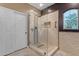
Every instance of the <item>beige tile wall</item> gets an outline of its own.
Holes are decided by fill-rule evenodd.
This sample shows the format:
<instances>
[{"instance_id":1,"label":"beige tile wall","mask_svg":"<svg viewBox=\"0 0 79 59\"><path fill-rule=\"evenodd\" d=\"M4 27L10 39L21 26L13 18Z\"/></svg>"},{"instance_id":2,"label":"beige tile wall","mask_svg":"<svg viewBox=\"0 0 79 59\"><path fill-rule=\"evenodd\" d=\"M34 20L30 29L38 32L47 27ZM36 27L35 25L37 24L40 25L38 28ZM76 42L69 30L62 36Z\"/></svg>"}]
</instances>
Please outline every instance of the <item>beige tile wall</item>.
<instances>
[{"instance_id":1,"label":"beige tile wall","mask_svg":"<svg viewBox=\"0 0 79 59\"><path fill-rule=\"evenodd\" d=\"M52 22L51 23L51 25L48 29L48 36L49 40L48 38L48 44L53 46L57 46L58 48L58 11L56 11L48 15L48 21ZM55 24L56 21L56 25ZM56 28L54 27L56 26Z\"/></svg>"},{"instance_id":2,"label":"beige tile wall","mask_svg":"<svg viewBox=\"0 0 79 59\"><path fill-rule=\"evenodd\" d=\"M79 55L79 33L77 32L59 32L59 36L60 48L61 50L71 55Z\"/></svg>"},{"instance_id":3,"label":"beige tile wall","mask_svg":"<svg viewBox=\"0 0 79 59\"><path fill-rule=\"evenodd\" d=\"M41 17L40 18L38 21L38 29L39 27L38 32L39 36L38 34L40 42L48 44L48 46L53 46L51 47L56 46L58 47L58 15L58 11L55 11L55 12L45 15ZM44 23L46 22L50 22L50 26L47 28L45 28ZM57 22L56 26L57 28L55 28L55 20Z\"/></svg>"}]
</instances>

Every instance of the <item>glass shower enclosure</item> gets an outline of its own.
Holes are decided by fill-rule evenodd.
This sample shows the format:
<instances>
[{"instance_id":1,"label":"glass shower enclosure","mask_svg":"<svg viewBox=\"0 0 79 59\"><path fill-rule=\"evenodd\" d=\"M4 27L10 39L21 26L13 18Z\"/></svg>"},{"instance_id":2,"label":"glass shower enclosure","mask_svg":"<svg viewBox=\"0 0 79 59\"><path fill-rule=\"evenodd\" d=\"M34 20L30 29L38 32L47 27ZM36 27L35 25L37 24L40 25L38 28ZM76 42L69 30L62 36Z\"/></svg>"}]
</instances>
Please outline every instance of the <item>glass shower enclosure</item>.
<instances>
[{"instance_id":1,"label":"glass shower enclosure","mask_svg":"<svg viewBox=\"0 0 79 59\"><path fill-rule=\"evenodd\" d=\"M29 34L29 44L30 48L31 48L37 52L40 54L38 55L53 55L53 54L58 48L58 11L56 11L52 13L47 14L40 17L37 15L38 14L33 11L31 11L30 14L30 19L29 17L30 21Z\"/></svg>"}]
</instances>

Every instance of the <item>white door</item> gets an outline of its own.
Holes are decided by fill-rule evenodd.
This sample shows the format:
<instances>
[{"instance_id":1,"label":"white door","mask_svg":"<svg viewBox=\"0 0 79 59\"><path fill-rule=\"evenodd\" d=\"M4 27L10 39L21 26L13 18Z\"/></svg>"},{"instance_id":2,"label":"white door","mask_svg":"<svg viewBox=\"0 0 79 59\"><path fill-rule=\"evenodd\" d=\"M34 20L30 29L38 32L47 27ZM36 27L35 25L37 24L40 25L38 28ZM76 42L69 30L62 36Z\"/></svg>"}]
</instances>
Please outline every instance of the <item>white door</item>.
<instances>
[{"instance_id":1,"label":"white door","mask_svg":"<svg viewBox=\"0 0 79 59\"><path fill-rule=\"evenodd\" d=\"M1 7L0 8L0 55L5 55L15 51L16 50L21 49L27 46L27 38L24 38L28 35L26 34L25 36L25 30L26 32L25 27L26 29L25 24L26 23L28 23L24 20L28 20L25 18L28 17L20 13L16 12L13 10L7 8Z\"/></svg>"},{"instance_id":2,"label":"white door","mask_svg":"<svg viewBox=\"0 0 79 59\"><path fill-rule=\"evenodd\" d=\"M4 55L14 51L15 49L15 42L16 36L15 33L16 35L15 30L16 30L15 27L15 20L14 11L10 10L6 8L0 7L0 55Z\"/></svg>"},{"instance_id":3,"label":"white door","mask_svg":"<svg viewBox=\"0 0 79 59\"><path fill-rule=\"evenodd\" d=\"M25 33L26 32L25 25L26 16L20 13L17 12L15 13L16 17L16 49L19 49L23 48L27 46L27 41Z\"/></svg>"}]
</instances>

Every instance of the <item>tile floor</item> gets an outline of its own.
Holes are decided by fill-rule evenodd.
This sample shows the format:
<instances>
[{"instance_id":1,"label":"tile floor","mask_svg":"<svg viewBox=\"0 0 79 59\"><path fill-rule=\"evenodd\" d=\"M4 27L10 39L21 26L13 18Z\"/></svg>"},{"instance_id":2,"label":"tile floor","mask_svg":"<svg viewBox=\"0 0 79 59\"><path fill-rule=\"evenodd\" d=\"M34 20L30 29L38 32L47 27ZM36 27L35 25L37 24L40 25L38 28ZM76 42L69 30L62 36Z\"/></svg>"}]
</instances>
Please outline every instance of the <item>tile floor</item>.
<instances>
[{"instance_id":1,"label":"tile floor","mask_svg":"<svg viewBox=\"0 0 79 59\"><path fill-rule=\"evenodd\" d=\"M31 49L29 48L25 48L21 50L13 53L7 56L38 56L40 55Z\"/></svg>"},{"instance_id":2,"label":"tile floor","mask_svg":"<svg viewBox=\"0 0 79 59\"><path fill-rule=\"evenodd\" d=\"M52 56L68 56L68 54L60 50L59 50Z\"/></svg>"},{"instance_id":3,"label":"tile floor","mask_svg":"<svg viewBox=\"0 0 79 59\"><path fill-rule=\"evenodd\" d=\"M8 55L9 56L41 56L41 55L30 48L25 48L21 50ZM67 56L67 54L59 50L52 56Z\"/></svg>"}]
</instances>

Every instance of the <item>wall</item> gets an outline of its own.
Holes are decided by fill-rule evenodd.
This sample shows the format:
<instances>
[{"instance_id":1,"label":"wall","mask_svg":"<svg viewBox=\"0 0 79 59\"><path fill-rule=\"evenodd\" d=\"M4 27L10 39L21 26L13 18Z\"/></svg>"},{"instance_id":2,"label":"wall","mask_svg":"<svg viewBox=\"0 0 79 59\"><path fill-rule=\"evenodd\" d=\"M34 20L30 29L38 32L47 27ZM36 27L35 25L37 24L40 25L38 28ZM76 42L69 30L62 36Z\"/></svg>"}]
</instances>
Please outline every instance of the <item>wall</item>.
<instances>
[{"instance_id":1,"label":"wall","mask_svg":"<svg viewBox=\"0 0 79 59\"><path fill-rule=\"evenodd\" d=\"M63 31L59 32L59 36L60 44L60 49L61 49L66 52L70 54L71 55L79 55L79 32L61 32ZM59 27L60 29L58 30L61 30L62 25L61 27L62 23L61 25L62 21L62 13L66 10L70 8L79 8L79 5L78 7L79 4L62 4L60 7L61 7L60 11L59 22Z\"/></svg>"},{"instance_id":2,"label":"wall","mask_svg":"<svg viewBox=\"0 0 79 59\"><path fill-rule=\"evenodd\" d=\"M58 3L53 5L52 5L49 7L41 11L41 14L44 15L55 11L59 9L60 4ZM51 12L48 12L48 10L51 10Z\"/></svg>"},{"instance_id":3,"label":"wall","mask_svg":"<svg viewBox=\"0 0 79 59\"><path fill-rule=\"evenodd\" d=\"M56 11L54 13L50 13L50 14L44 15L40 17L38 21L38 40L46 45L49 45L47 46L48 47L48 51L49 49L51 50L52 49L58 47L58 26L57 25L55 25L55 22L58 22L58 11ZM54 17L52 18L52 17ZM50 48L52 48L50 49ZM58 24L58 23L57 24ZM56 26L56 27L55 26Z\"/></svg>"},{"instance_id":4,"label":"wall","mask_svg":"<svg viewBox=\"0 0 79 59\"><path fill-rule=\"evenodd\" d=\"M33 10L40 14L40 11L32 6L26 3L0 3L0 6L2 6L16 10L24 13L30 11L28 10Z\"/></svg>"},{"instance_id":5,"label":"wall","mask_svg":"<svg viewBox=\"0 0 79 59\"><path fill-rule=\"evenodd\" d=\"M79 55L79 32L65 32L67 31L63 32L65 31L61 32L63 31L59 32L59 46L60 50L61 50L69 54L70 55ZM42 15L49 13L44 11L47 11L49 9L53 10L50 12L53 12L57 10L59 10L59 24L61 29L62 14L63 12L64 11L70 8L79 8L78 6L79 4L70 4L72 3L68 4L65 3L61 4L56 4L47 8L46 9L41 12L43 12Z\"/></svg>"}]
</instances>

